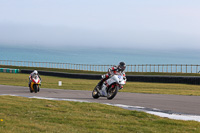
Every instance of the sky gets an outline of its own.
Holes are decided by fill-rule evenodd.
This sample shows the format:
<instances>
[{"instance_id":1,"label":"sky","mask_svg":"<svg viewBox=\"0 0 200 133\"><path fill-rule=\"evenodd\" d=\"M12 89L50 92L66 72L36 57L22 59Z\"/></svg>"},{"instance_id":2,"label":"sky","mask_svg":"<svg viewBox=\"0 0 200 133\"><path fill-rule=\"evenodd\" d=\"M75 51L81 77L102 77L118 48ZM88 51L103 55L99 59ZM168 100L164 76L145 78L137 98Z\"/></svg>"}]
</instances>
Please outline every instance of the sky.
<instances>
[{"instance_id":1,"label":"sky","mask_svg":"<svg viewBox=\"0 0 200 133\"><path fill-rule=\"evenodd\" d=\"M0 0L0 45L15 46L25 46L29 47L34 46L57 48L70 47L109 47L141 49L200 49L200 0L119 0Z\"/></svg>"}]
</instances>

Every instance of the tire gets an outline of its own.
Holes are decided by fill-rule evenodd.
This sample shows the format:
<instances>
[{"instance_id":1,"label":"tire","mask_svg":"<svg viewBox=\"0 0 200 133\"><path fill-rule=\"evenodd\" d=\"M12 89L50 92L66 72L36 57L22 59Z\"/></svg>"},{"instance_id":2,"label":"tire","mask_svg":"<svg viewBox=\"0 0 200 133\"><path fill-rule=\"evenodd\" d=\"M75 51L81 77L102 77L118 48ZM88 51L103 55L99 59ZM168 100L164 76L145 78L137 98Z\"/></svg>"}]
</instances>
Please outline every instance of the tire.
<instances>
[{"instance_id":1,"label":"tire","mask_svg":"<svg viewBox=\"0 0 200 133\"><path fill-rule=\"evenodd\" d=\"M34 89L34 92L37 93L38 91L38 85L33 85Z\"/></svg>"},{"instance_id":2,"label":"tire","mask_svg":"<svg viewBox=\"0 0 200 133\"><path fill-rule=\"evenodd\" d=\"M40 87L38 85L38 93L40 91Z\"/></svg>"},{"instance_id":3,"label":"tire","mask_svg":"<svg viewBox=\"0 0 200 133\"><path fill-rule=\"evenodd\" d=\"M112 100L116 95L119 89L119 87L117 85L113 88L110 87L107 91L107 98L108 100Z\"/></svg>"},{"instance_id":4,"label":"tire","mask_svg":"<svg viewBox=\"0 0 200 133\"><path fill-rule=\"evenodd\" d=\"M96 88L96 86L92 92L92 96L94 99L98 99L100 97L98 92Z\"/></svg>"},{"instance_id":5,"label":"tire","mask_svg":"<svg viewBox=\"0 0 200 133\"><path fill-rule=\"evenodd\" d=\"M30 93L33 93L32 89L29 87L30 91Z\"/></svg>"}]
</instances>

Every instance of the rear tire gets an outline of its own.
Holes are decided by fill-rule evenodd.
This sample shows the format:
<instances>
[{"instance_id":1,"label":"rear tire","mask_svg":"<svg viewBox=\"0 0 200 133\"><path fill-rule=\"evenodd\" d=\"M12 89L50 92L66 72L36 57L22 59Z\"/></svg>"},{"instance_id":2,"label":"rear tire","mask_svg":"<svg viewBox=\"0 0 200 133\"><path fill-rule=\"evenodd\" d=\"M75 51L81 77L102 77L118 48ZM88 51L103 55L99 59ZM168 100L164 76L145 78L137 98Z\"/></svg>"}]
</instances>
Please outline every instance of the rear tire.
<instances>
[{"instance_id":1,"label":"rear tire","mask_svg":"<svg viewBox=\"0 0 200 133\"><path fill-rule=\"evenodd\" d=\"M114 88L110 87L111 88L108 88L107 94L107 98L108 100L112 100L116 95L119 89L119 86L116 85Z\"/></svg>"},{"instance_id":2,"label":"rear tire","mask_svg":"<svg viewBox=\"0 0 200 133\"><path fill-rule=\"evenodd\" d=\"M98 99L100 97L98 92L96 88L96 86L92 92L92 96L94 99Z\"/></svg>"},{"instance_id":3,"label":"rear tire","mask_svg":"<svg viewBox=\"0 0 200 133\"><path fill-rule=\"evenodd\" d=\"M30 88L32 87L29 87L30 91L30 93L33 93L32 89Z\"/></svg>"}]
</instances>

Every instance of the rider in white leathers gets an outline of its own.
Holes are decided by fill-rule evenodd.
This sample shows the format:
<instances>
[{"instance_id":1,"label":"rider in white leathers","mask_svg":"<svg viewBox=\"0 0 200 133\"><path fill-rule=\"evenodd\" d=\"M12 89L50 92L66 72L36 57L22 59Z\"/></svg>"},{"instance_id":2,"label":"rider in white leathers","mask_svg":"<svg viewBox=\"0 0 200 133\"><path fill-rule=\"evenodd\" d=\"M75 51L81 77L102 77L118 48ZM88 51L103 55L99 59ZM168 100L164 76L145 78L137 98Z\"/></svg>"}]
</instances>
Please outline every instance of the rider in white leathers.
<instances>
[{"instance_id":1,"label":"rider in white leathers","mask_svg":"<svg viewBox=\"0 0 200 133\"><path fill-rule=\"evenodd\" d=\"M41 78L37 70L35 70L30 74L29 79L29 88L32 81L33 76L34 78L34 75L38 75L38 76L40 79L41 81Z\"/></svg>"},{"instance_id":2,"label":"rider in white leathers","mask_svg":"<svg viewBox=\"0 0 200 133\"><path fill-rule=\"evenodd\" d=\"M97 85L97 86L100 91L103 84L104 80L105 81L111 76L117 73L117 72L121 72L123 75L124 78L125 76L125 72L124 71L126 68L126 64L124 62L120 62L117 66L114 66L108 69L108 73L104 75L102 75L102 79L101 80ZM123 86L120 87L123 88Z\"/></svg>"}]
</instances>

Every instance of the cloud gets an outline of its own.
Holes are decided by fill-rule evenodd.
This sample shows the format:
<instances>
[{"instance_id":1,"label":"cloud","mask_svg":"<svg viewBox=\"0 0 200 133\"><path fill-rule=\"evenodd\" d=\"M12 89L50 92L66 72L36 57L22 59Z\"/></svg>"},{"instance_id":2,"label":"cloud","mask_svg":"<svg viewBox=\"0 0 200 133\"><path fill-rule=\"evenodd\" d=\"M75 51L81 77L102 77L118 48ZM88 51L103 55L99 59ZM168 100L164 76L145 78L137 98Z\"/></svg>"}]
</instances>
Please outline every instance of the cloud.
<instances>
[{"instance_id":1,"label":"cloud","mask_svg":"<svg viewBox=\"0 0 200 133\"><path fill-rule=\"evenodd\" d=\"M169 31L141 30L116 30L110 31L98 30L94 30L76 29L68 27L48 26L34 25L26 24L0 24L0 43L3 44L16 45L31 46L35 45L36 46L50 47L69 46L80 46L103 47L118 47L120 48L125 47L129 48L152 49L164 49L187 48L200 48L199 44L200 40L193 36L189 36L184 34L179 34Z\"/></svg>"},{"instance_id":2,"label":"cloud","mask_svg":"<svg viewBox=\"0 0 200 133\"><path fill-rule=\"evenodd\" d=\"M0 45L4 44L15 45L23 45L25 46L38 45L46 47L67 46L78 46L109 47L145 48L147 49L154 48L162 49L169 48L167 49L192 48L196 48L200 49L199 43L200 29L199 25L200 21L200 10L198 1L189 2L185 0L171 1L173 0L165 1L154 0L150 1L124 1L116 0L106 1L104 0L100 2L91 0L81 1L82 0L74 1L58 1L48 0L39 1L41 0L31 1L3 1L0 6L0 29Z\"/></svg>"}]
</instances>

